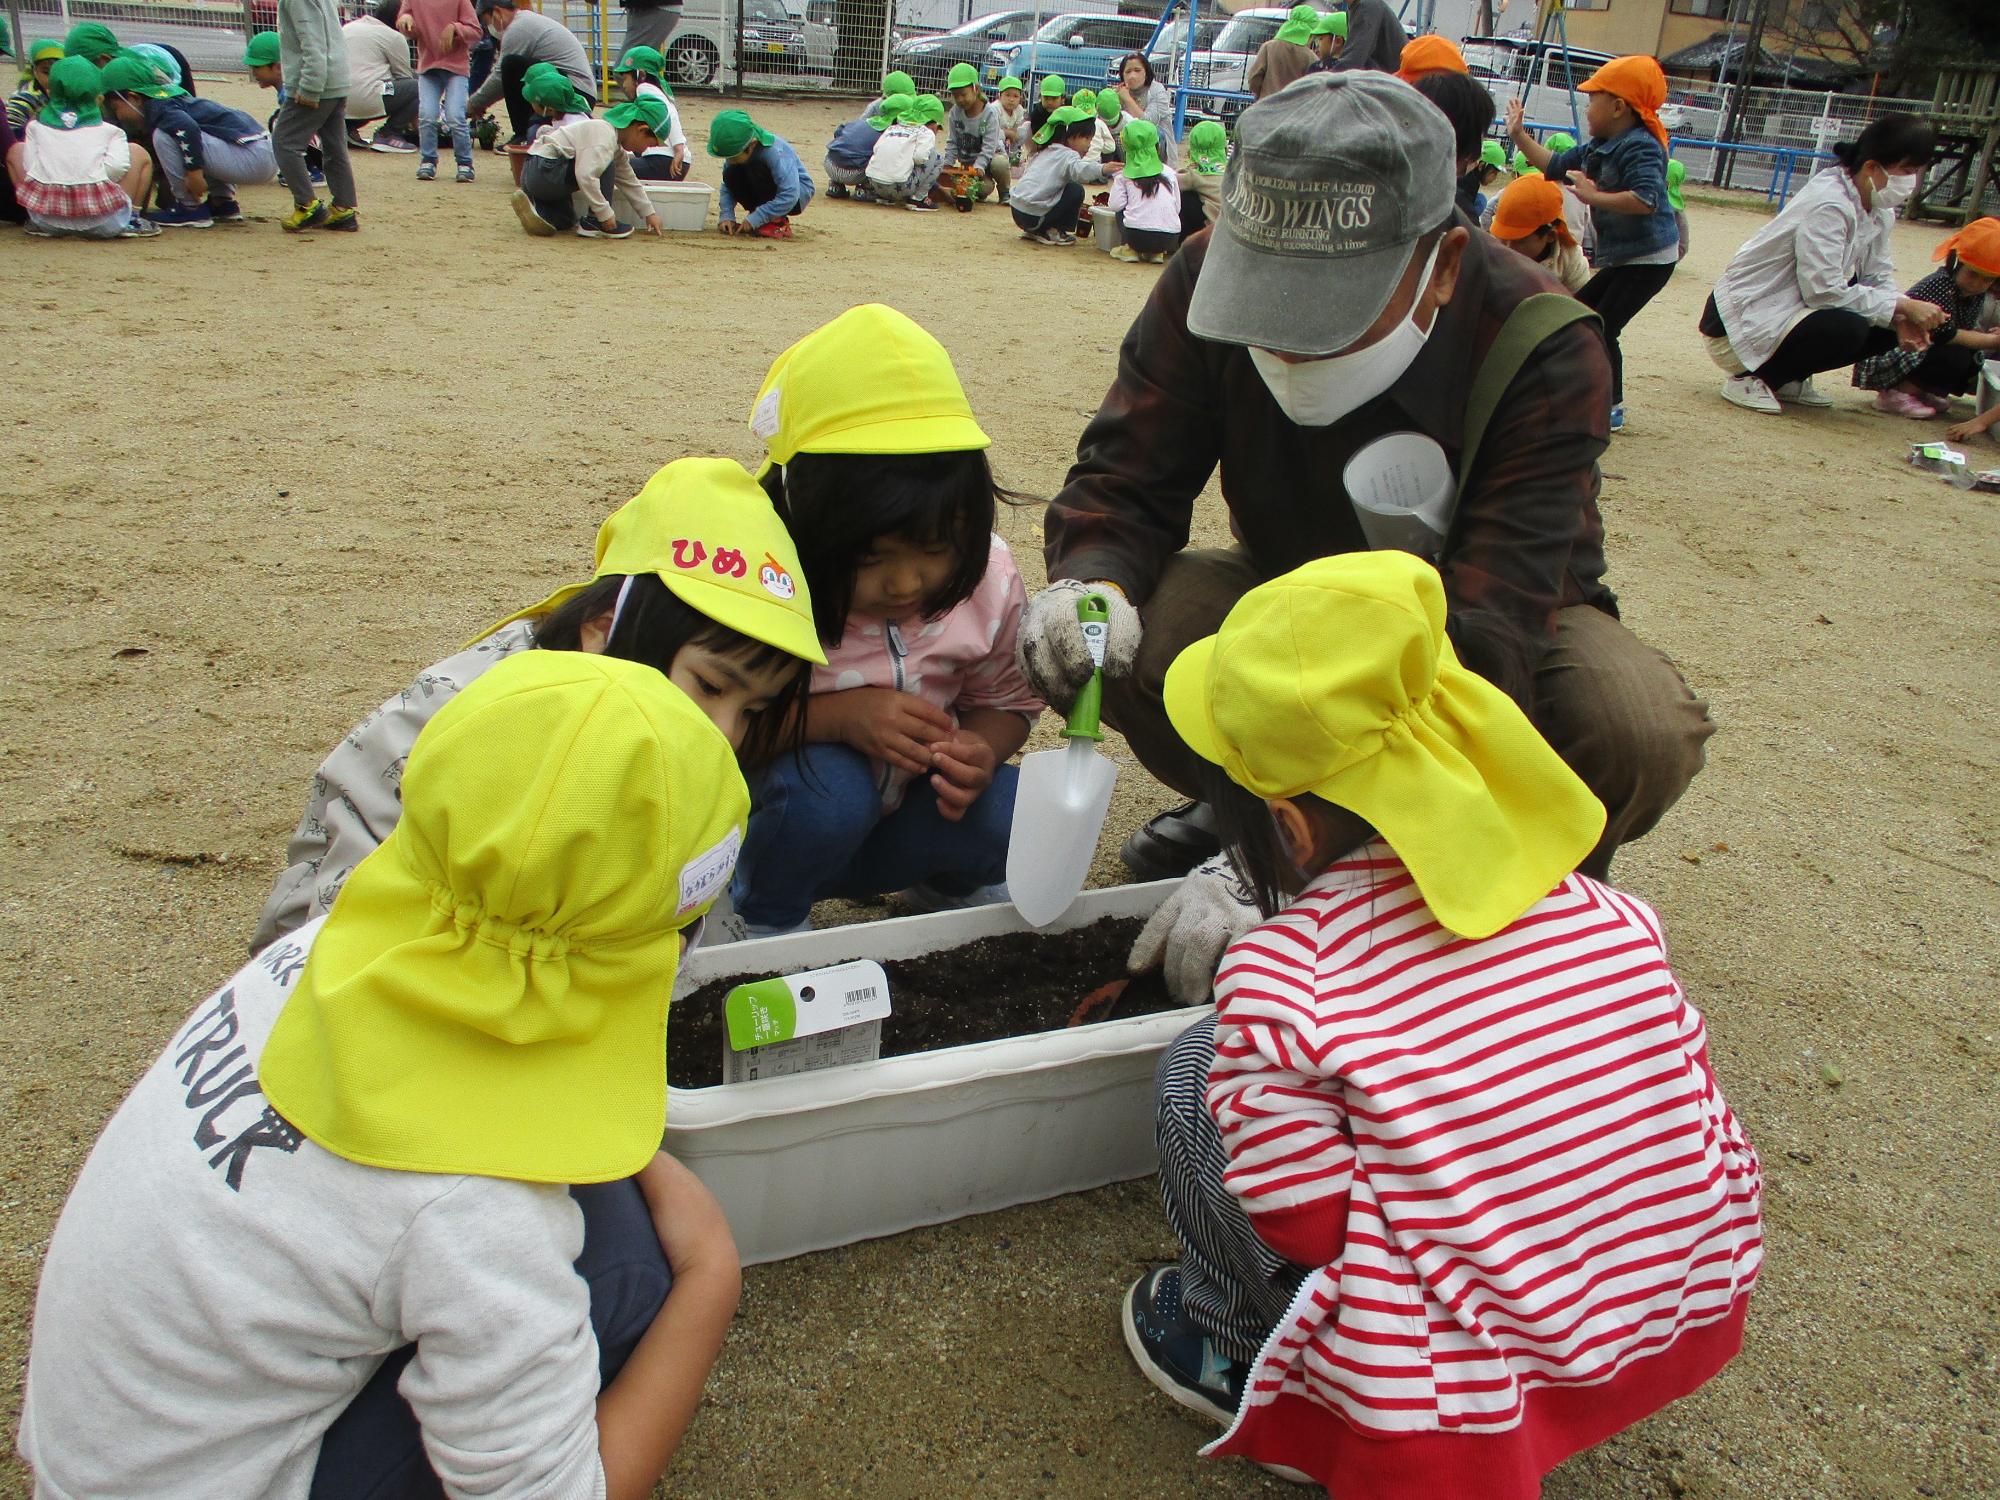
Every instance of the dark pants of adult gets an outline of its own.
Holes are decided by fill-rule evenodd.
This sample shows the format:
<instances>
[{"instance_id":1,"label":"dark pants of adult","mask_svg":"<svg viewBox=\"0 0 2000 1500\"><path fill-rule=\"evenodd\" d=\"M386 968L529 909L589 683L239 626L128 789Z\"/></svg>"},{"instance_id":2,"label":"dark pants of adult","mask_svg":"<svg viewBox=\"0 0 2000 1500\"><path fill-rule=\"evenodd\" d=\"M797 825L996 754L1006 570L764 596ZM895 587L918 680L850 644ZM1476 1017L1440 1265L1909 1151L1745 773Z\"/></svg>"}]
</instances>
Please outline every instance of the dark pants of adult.
<instances>
[{"instance_id":1,"label":"dark pants of adult","mask_svg":"<svg viewBox=\"0 0 2000 1500\"><path fill-rule=\"evenodd\" d=\"M1864 358L1886 352L1898 342L1892 330L1872 326L1864 317L1848 311L1828 309L1812 312L1793 327L1767 361L1754 373L1773 390L1821 372L1847 367Z\"/></svg>"},{"instance_id":2,"label":"dark pants of adult","mask_svg":"<svg viewBox=\"0 0 2000 1500\"><path fill-rule=\"evenodd\" d=\"M390 92L384 96L385 118L379 128L407 140L413 140L417 137L419 98L417 80L412 77L393 80Z\"/></svg>"},{"instance_id":3,"label":"dark pants of adult","mask_svg":"<svg viewBox=\"0 0 2000 1500\"><path fill-rule=\"evenodd\" d=\"M1146 255L1172 253L1178 246L1181 237L1176 232L1158 231L1131 228L1126 223L1125 212L1121 209L1117 215L1118 226L1123 243L1139 254Z\"/></svg>"},{"instance_id":4,"label":"dark pants of adult","mask_svg":"<svg viewBox=\"0 0 2000 1500\"><path fill-rule=\"evenodd\" d=\"M690 163L684 160L677 163L670 154L648 152L633 156L632 163L635 175L645 181L682 181L688 176Z\"/></svg>"},{"instance_id":5,"label":"dark pants of adult","mask_svg":"<svg viewBox=\"0 0 2000 1500\"><path fill-rule=\"evenodd\" d=\"M529 139L530 126L534 119L534 112L523 96L522 84L525 73L531 64L523 56L501 56L498 63L502 81L502 91L513 141L520 142Z\"/></svg>"},{"instance_id":6,"label":"dark pants of adult","mask_svg":"<svg viewBox=\"0 0 2000 1500\"><path fill-rule=\"evenodd\" d=\"M530 155L524 163L520 185L544 220L559 230L574 229L578 221L572 198L579 190L574 161ZM615 162L600 178L600 187L607 201L611 203L615 172Z\"/></svg>"},{"instance_id":7,"label":"dark pants of adult","mask_svg":"<svg viewBox=\"0 0 2000 1500\"><path fill-rule=\"evenodd\" d=\"M1587 605L1558 610L1556 636L1535 671L1533 718L1546 739L1605 805L1609 817L1602 840L1579 869L1604 879L1618 847L1647 833L1684 792L1704 765L1704 744L1714 730L1706 709L1668 658L1642 641L1610 615ZM1155 777L1189 797L1199 797L1204 762L1180 740L1166 717L1161 694L1167 667L1186 646L1217 631L1231 606L1266 577L1241 548L1184 550L1171 559L1141 615L1144 631L1133 675L1104 681L1104 718L1126 735L1134 754Z\"/></svg>"},{"instance_id":8,"label":"dark pants of adult","mask_svg":"<svg viewBox=\"0 0 2000 1500\"><path fill-rule=\"evenodd\" d=\"M481 40L473 45L468 55L469 70L468 79L468 92L476 91L490 75L499 50L499 43L490 36L482 36Z\"/></svg>"},{"instance_id":9,"label":"dark pants of adult","mask_svg":"<svg viewBox=\"0 0 2000 1500\"><path fill-rule=\"evenodd\" d=\"M1597 271L1576 295L1578 299L1597 313L1602 323L1612 365L1614 406L1623 403L1622 353L1619 338L1624 328L1667 283L1675 268L1673 264L1616 266Z\"/></svg>"},{"instance_id":10,"label":"dark pants of adult","mask_svg":"<svg viewBox=\"0 0 2000 1500\"><path fill-rule=\"evenodd\" d=\"M626 24L622 47L628 50L634 46L644 45L664 53L681 15L680 4L650 5L631 4L626 7Z\"/></svg>"},{"instance_id":11,"label":"dark pants of adult","mask_svg":"<svg viewBox=\"0 0 2000 1500\"><path fill-rule=\"evenodd\" d=\"M1077 230L1084 201L1084 190L1080 184L1072 182L1065 185L1055 207L1040 215L1025 211L1016 203L1010 205L1014 220L1019 228L1028 233L1073 232Z\"/></svg>"},{"instance_id":12,"label":"dark pants of adult","mask_svg":"<svg viewBox=\"0 0 2000 1500\"><path fill-rule=\"evenodd\" d=\"M738 208L747 214L755 211L777 196L777 186L767 161L762 152L754 152L744 164L725 164L722 171L724 187Z\"/></svg>"},{"instance_id":13,"label":"dark pants of adult","mask_svg":"<svg viewBox=\"0 0 2000 1500\"><path fill-rule=\"evenodd\" d=\"M657 1315L673 1282L653 1222L636 1181L629 1180L570 1189L584 1217L584 1244L574 1268L589 1289L591 1322L600 1352L600 1389L616 1376ZM397 1382L416 1350L413 1344L391 1354L323 1436L309 1500L442 1500L443 1491L427 1460L416 1415L397 1390Z\"/></svg>"}]
</instances>

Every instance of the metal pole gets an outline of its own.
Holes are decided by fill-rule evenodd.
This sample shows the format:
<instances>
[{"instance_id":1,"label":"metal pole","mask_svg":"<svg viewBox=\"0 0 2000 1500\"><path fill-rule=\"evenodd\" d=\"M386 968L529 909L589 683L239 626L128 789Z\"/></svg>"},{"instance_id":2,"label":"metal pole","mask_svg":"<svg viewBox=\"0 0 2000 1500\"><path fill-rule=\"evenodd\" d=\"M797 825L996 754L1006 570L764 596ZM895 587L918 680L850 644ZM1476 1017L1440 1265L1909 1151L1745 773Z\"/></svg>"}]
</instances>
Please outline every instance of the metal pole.
<instances>
[{"instance_id":1,"label":"metal pole","mask_svg":"<svg viewBox=\"0 0 2000 1500\"><path fill-rule=\"evenodd\" d=\"M744 84L743 34L743 14L744 0L733 0L733 39L732 52L734 64L734 83L732 87L732 96L741 98Z\"/></svg>"},{"instance_id":2,"label":"metal pole","mask_svg":"<svg viewBox=\"0 0 2000 1500\"><path fill-rule=\"evenodd\" d=\"M1748 86L1754 83L1756 65L1761 59L1761 44L1767 18L1769 0L1753 0L1748 31L1744 45L1742 62L1739 68L1739 86L1732 102L1732 108L1721 137L1728 144L1739 140L1747 102ZM1724 151L1718 184L1725 188L1729 186L1735 160L1734 153Z\"/></svg>"},{"instance_id":3,"label":"metal pole","mask_svg":"<svg viewBox=\"0 0 2000 1500\"><path fill-rule=\"evenodd\" d=\"M1185 136L1186 103L1195 43L1195 21L1201 0L1188 0L1181 53L1180 78L1175 90L1175 107L1172 120L1173 134L1177 141ZM1170 0L1166 15L1170 16L1181 0Z\"/></svg>"}]
</instances>

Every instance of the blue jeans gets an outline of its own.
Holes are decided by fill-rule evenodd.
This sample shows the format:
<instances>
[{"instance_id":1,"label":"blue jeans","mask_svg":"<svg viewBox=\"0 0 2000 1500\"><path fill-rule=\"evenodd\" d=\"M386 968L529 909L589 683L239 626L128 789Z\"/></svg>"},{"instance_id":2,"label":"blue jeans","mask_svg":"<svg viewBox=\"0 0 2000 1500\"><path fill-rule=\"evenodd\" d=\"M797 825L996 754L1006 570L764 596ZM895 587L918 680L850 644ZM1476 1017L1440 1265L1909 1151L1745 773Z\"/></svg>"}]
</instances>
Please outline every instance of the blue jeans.
<instances>
[{"instance_id":1,"label":"blue jeans","mask_svg":"<svg viewBox=\"0 0 2000 1500\"><path fill-rule=\"evenodd\" d=\"M467 76L431 68L418 76L419 119L418 138L420 162L434 164L438 158L440 111L441 106L443 122L450 132L457 166L466 167L472 164L471 132L467 118L468 81Z\"/></svg>"},{"instance_id":2,"label":"blue jeans","mask_svg":"<svg viewBox=\"0 0 2000 1500\"><path fill-rule=\"evenodd\" d=\"M942 818L928 777L911 782L898 809L884 816L878 786L880 765L845 744L808 745L799 761L783 758L765 774L755 791L747 835L731 890L736 911L750 925L791 928L805 921L815 900L871 897L926 882L947 895L963 895L1004 879L1018 773L1014 766L999 766L992 783L957 823Z\"/></svg>"},{"instance_id":3,"label":"blue jeans","mask_svg":"<svg viewBox=\"0 0 2000 1500\"><path fill-rule=\"evenodd\" d=\"M600 1389L611 1382L654 1321L673 1283L656 1230L636 1180L573 1186L570 1192L584 1215L584 1244L574 1268L589 1287L591 1324L600 1350ZM425 1456L418 1420L396 1385L416 1349L413 1345L392 1353L324 1434L308 1500L443 1500L443 1491Z\"/></svg>"}]
</instances>

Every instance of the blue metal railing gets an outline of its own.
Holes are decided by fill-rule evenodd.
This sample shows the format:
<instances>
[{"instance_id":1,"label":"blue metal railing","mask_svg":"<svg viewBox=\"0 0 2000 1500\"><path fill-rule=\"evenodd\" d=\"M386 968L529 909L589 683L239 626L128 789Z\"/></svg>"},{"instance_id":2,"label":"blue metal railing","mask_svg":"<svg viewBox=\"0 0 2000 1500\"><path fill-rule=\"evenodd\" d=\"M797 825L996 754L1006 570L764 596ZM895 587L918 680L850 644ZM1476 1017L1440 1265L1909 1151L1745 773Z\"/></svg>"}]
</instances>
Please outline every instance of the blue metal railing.
<instances>
[{"instance_id":1,"label":"blue metal railing","mask_svg":"<svg viewBox=\"0 0 2000 1500\"><path fill-rule=\"evenodd\" d=\"M1812 148L1725 141L1691 136L1669 135L1668 151L1670 156L1681 148L1753 155L1770 159L1770 177L1763 189L1766 203L1781 210L1788 201L1799 166L1808 163L1807 176L1818 163L1834 160L1831 153ZM1528 120L1524 125L1539 140L1559 131L1567 131L1567 125ZM1501 140L1506 140L1504 131L1495 131Z\"/></svg>"}]
</instances>

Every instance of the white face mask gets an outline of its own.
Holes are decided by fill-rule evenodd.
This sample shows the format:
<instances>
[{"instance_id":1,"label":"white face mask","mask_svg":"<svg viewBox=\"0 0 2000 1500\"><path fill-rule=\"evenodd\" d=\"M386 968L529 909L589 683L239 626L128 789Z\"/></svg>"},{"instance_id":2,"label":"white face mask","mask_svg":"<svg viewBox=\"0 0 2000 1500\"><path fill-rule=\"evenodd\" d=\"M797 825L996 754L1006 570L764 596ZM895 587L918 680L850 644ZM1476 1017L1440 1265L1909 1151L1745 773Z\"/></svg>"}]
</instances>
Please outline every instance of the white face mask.
<instances>
[{"instance_id":1,"label":"white face mask","mask_svg":"<svg viewBox=\"0 0 2000 1500\"><path fill-rule=\"evenodd\" d=\"M1248 350L1252 362L1280 408L1291 421L1303 426L1327 426L1387 392L1414 362L1427 341L1429 331L1418 327L1413 319L1429 282L1442 242L1441 234L1418 280L1411 313L1387 335L1360 350L1302 362L1289 362L1270 351L1253 347Z\"/></svg>"},{"instance_id":2,"label":"white face mask","mask_svg":"<svg viewBox=\"0 0 2000 1500\"><path fill-rule=\"evenodd\" d=\"M1870 197L1873 207L1884 207L1894 210L1907 204L1915 194L1920 181L1920 173L1890 173L1884 185L1875 189Z\"/></svg>"}]
</instances>

